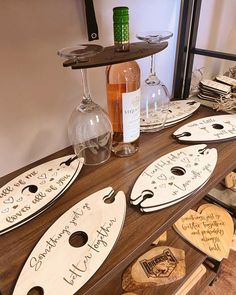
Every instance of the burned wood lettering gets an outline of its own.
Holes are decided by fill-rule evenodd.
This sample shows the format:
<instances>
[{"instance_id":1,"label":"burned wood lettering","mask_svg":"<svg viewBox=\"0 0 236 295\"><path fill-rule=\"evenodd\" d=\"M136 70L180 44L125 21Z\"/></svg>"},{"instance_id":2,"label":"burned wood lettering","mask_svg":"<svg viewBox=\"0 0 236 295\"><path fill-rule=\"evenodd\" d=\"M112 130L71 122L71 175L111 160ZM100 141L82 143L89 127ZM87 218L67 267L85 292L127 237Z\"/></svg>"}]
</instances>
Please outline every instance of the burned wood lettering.
<instances>
[{"instance_id":1,"label":"burned wood lettering","mask_svg":"<svg viewBox=\"0 0 236 295\"><path fill-rule=\"evenodd\" d=\"M101 253L102 254L103 249L107 247L108 245L107 239L112 232L112 228L115 222L116 223L117 222L116 218L112 218L108 222L101 226L96 230L97 234L97 236L92 242L87 244L87 249L86 253L83 258L80 258L80 260L73 263L71 265L67 272L66 276L63 277L63 280L68 284L72 286L74 285L75 281L85 275L89 267L89 265L90 261L96 258L97 253Z\"/></svg>"},{"instance_id":2,"label":"burned wood lettering","mask_svg":"<svg viewBox=\"0 0 236 295\"><path fill-rule=\"evenodd\" d=\"M178 262L174 255L173 254L170 249L165 249L162 254L156 256L150 259L146 259L139 261L140 264L147 276L148 277L158 278L169 277L175 268Z\"/></svg>"},{"instance_id":3,"label":"burned wood lettering","mask_svg":"<svg viewBox=\"0 0 236 295\"><path fill-rule=\"evenodd\" d=\"M184 231L191 230L191 235L194 236L199 236L199 237L202 242L206 242L208 243L208 247L210 251L221 251L220 239L224 234L224 229L225 223L224 221L220 219L220 215L212 213L210 215L202 216L204 215L198 216L194 216L192 215L188 217L185 217L181 218L183 223L182 228Z\"/></svg>"},{"instance_id":4,"label":"burned wood lettering","mask_svg":"<svg viewBox=\"0 0 236 295\"><path fill-rule=\"evenodd\" d=\"M229 250L232 242L232 238L234 230L234 226L232 218L227 211L222 208L210 204L207 206L201 206L197 212L191 209L180 218L174 225L175 230L184 238L187 240L200 250L220 262L223 258L227 258L229 254Z\"/></svg>"}]
</instances>

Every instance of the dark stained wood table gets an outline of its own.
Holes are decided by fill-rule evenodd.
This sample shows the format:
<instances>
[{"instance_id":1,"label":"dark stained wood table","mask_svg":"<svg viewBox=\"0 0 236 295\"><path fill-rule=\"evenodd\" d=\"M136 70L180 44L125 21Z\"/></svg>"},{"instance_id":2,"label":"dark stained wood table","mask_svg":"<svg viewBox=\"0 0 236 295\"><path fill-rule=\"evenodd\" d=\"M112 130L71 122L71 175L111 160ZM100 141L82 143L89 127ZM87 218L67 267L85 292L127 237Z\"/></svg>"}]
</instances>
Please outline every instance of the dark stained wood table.
<instances>
[{"instance_id":1,"label":"dark stained wood table","mask_svg":"<svg viewBox=\"0 0 236 295\"><path fill-rule=\"evenodd\" d=\"M220 143L208 144L209 147L216 147L218 154L218 162L212 177L203 187L192 196L177 204L157 212L148 213L142 213L129 204L129 195L138 176L151 162L163 155L187 145L181 144L172 138L171 134L178 128L186 123L202 117L219 114L205 107L200 107L191 117L174 126L155 133L142 133L140 140L140 149L134 156L126 158L119 158L112 156L109 161L102 165L95 167L84 166L76 180L68 190L49 208L39 216L18 228L0 236L0 289L1 295L8 295L12 294L16 281L27 258L39 239L52 224L67 210L75 204L92 193L105 187L112 186L116 191L121 190L125 192L127 200L127 212L123 229L117 243L104 263L96 273L76 294L97 294L108 295L122 294L121 283L121 276L125 268L136 258L149 249L151 242L167 229L182 215L190 208L199 202L209 190L222 180L226 174L232 171L236 166L236 140ZM73 148L69 147L63 150L3 177L0 181L1 186L28 169L46 161L71 153ZM196 255L189 255L189 265L195 263ZM172 294L166 287L164 294Z\"/></svg>"}]
</instances>

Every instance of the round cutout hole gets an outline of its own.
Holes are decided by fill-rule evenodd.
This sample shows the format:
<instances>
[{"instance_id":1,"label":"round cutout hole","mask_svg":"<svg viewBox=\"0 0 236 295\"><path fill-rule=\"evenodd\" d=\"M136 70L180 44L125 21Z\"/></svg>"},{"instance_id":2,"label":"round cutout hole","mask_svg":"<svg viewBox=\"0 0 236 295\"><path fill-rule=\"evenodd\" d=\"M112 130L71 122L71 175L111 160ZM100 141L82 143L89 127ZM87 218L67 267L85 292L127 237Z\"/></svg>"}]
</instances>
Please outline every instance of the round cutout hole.
<instances>
[{"instance_id":1,"label":"round cutout hole","mask_svg":"<svg viewBox=\"0 0 236 295\"><path fill-rule=\"evenodd\" d=\"M76 247L76 248L84 246L87 242L88 240L88 236L85 232L81 231L78 231L74 233L70 236L69 241L69 242L72 247Z\"/></svg>"},{"instance_id":2,"label":"round cutout hole","mask_svg":"<svg viewBox=\"0 0 236 295\"><path fill-rule=\"evenodd\" d=\"M44 295L44 292L42 288L38 286L31 288L27 294L28 295Z\"/></svg>"},{"instance_id":3,"label":"round cutout hole","mask_svg":"<svg viewBox=\"0 0 236 295\"><path fill-rule=\"evenodd\" d=\"M187 137L191 136L191 133L189 132L183 132L182 136L187 136Z\"/></svg>"},{"instance_id":4,"label":"round cutout hole","mask_svg":"<svg viewBox=\"0 0 236 295\"><path fill-rule=\"evenodd\" d=\"M185 174L186 172L186 170L184 168L177 166L173 167L171 169L172 174L176 175L177 176L181 176Z\"/></svg>"},{"instance_id":5,"label":"round cutout hole","mask_svg":"<svg viewBox=\"0 0 236 295\"><path fill-rule=\"evenodd\" d=\"M111 195L113 196L107 197L104 199L104 203L109 204L113 203L115 200L115 195Z\"/></svg>"},{"instance_id":6,"label":"round cutout hole","mask_svg":"<svg viewBox=\"0 0 236 295\"><path fill-rule=\"evenodd\" d=\"M29 185L27 186L22 189L22 193L24 193L26 190L27 194L29 192L33 194L37 192L38 191L38 187L35 185Z\"/></svg>"},{"instance_id":7,"label":"round cutout hole","mask_svg":"<svg viewBox=\"0 0 236 295\"><path fill-rule=\"evenodd\" d=\"M149 190L144 190L143 192L142 190L141 196L143 197L143 201L149 198L152 198L154 194L153 191Z\"/></svg>"},{"instance_id":8,"label":"round cutout hole","mask_svg":"<svg viewBox=\"0 0 236 295\"><path fill-rule=\"evenodd\" d=\"M215 129L222 129L225 127L223 125L219 124L214 124L211 126Z\"/></svg>"}]
</instances>

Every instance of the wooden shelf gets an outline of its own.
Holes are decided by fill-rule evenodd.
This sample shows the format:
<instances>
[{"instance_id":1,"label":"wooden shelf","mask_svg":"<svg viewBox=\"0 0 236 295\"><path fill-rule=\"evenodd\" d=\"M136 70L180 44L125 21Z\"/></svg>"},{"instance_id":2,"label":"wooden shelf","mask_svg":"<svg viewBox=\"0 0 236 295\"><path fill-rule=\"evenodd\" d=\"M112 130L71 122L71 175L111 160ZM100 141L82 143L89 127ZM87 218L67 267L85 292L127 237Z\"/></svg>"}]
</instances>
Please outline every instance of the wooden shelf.
<instances>
[{"instance_id":1,"label":"wooden shelf","mask_svg":"<svg viewBox=\"0 0 236 295\"><path fill-rule=\"evenodd\" d=\"M122 190L125 192L127 199L127 210L125 222L120 236L117 243L104 263L96 273L76 294L105 295L105 290L111 283L119 279L119 276L129 264L143 253L147 251L151 243L189 209L199 202L209 191L213 187L222 180L227 173L231 172L236 166L236 140L220 143L208 144L209 147L216 147L218 152L218 161L214 173L207 183L198 191L192 196L177 204L163 210L146 214L140 212L129 204L129 196L132 188L139 174L152 162L160 156L187 145L181 144L175 141L171 136L174 131L185 123L199 118L216 114L213 110L208 109L205 107L200 107L193 116L175 126L170 127L156 133L142 134L140 138L140 148L138 153L128 158L117 158L112 156L109 161L98 167L94 167L84 166L75 182L73 184L54 205L31 221L12 231L0 236L0 292L5 295L11 295L18 276L28 256L40 238L44 233L52 224L56 220L67 210L75 204L92 193L105 187L112 186L115 191ZM24 171L46 161L68 154L72 152L72 148L67 148L50 156L6 176L0 180L0 187ZM112 295L120 295L119 290L115 284L111 285Z\"/></svg>"},{"instance_id":2,"label":"wooden shelf","mask_svg":"<svg viewBox=\"0 0 236 295\"><path fill-rule=\"evenodd\" d=\"M114 64L135 60L149 56L157 53L163 50L168 46L168 42L164 42L156 44L152 44L145 42L130 43L130 50L126 52L115 52L114 46L105 47L103 51L89 58L89 60L82 62L76 62L72 59L65 61L63 64L64 67L69 67L69 66L73 69L78 69L96 67L104 66Z\"/></svg>"},{"instance_id":3,"label":"wooden shelf","mask_svg":"<svg viewBox=\"0 0 236 295\"><path fill-rule=\"evenodd\" d=\"M150 295L163 294L174 295L186 281L188 279L198 266L200 266L205 260L207 256L190 245L180 238L178 234L176 234L174 230L170 229L169 231L168 229L168 237L167 241L159 244L160 246L164 245L169 246L180 249L183 249L185 252L186 270L186 274L182 279L167 285L160 286L155 288L150 288L146 290L145 290L140 294L145 295Z\"/></svg>"},{"instance_id":4,"label":"wooden shelf","mask_svg":"<svg viewBox=\"0 0 236 295\"><path fill-rule=\"evenodd\" d=\"M207 285L208 286L216 277L216 273L211 270L208 267L207 270L205 274L203 276L197 283L197 284L193 286L193 287L188 293L188 295L197 295L201 293Z\"/></svg>"},{"instance_id":5,"label":"wooden shelf","mask_svg":"<svg viewBox=\"0 0 236 295\"><path fill-rule=\"evenodd\" d=\"M167 242L160 242L157 246L168 246L185 250L186 268L186 275L182 279L168 285L165 285L153 288L147 288L144 290L138 290L133 293L140 295L150 295L163 294L174 295L180 288L188 279L195 270L204 262L208 255L206 255L192 246L184 240L170 227L167 234ZM126 292L122 288L122 279L123 271L120 271L113 280L109 281L105 288L97 289L97 293L93 293L95 294L110 295L112 289L113 293L111 294L121 294ZM149 250L154 246L150 245L146 250L147 251ZM203 286L207 286L206 284ZM83 294L87 294L86 292Z\"/></svg>"}]
</instances>

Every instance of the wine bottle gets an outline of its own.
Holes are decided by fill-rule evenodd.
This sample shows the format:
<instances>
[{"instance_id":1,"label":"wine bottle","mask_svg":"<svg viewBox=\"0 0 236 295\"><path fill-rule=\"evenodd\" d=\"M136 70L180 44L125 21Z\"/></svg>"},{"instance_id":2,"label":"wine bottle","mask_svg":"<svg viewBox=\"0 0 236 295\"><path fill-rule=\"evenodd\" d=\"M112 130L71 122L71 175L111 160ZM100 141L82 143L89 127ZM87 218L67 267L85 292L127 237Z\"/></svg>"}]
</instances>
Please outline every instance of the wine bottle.
<instances>
[{"instance_id":1,"label":"wine bottle","mask_svg":"<svg viewBox=\"0 0 236 295\"><path fill-rule=\"evenodd\" d=\"M140 131L140 68L136 61L130 61L125 63L115 64L107 67L106 71L107 81L107 93L108 111L113 127L113 134L112 151L118 156L123 157L132 155L138 150ZM115 44L115 50L120 52L129 50L128 9L127 7L117 7L113 9L114 34Z\"/></svg>"}]
</instances>

